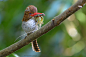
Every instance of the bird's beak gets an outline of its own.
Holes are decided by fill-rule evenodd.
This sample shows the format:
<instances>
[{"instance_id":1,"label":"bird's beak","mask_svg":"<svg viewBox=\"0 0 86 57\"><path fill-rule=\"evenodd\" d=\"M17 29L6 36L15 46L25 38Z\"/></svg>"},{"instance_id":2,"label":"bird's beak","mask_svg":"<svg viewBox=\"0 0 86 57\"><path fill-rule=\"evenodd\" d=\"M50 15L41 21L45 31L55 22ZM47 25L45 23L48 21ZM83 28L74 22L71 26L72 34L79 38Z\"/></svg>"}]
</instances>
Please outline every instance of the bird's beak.
<instances>
[{"instance_id":1,"label":"bird's beak","mask_svg":"<svg viewBox=\"0 0 86 57\"><path fill-rule=\"evenodd\" d=\"M31 14L31 16L36 17L45 16L45 14L43 13L33 13L35 14Z\"/></svg>"}]
</instances>

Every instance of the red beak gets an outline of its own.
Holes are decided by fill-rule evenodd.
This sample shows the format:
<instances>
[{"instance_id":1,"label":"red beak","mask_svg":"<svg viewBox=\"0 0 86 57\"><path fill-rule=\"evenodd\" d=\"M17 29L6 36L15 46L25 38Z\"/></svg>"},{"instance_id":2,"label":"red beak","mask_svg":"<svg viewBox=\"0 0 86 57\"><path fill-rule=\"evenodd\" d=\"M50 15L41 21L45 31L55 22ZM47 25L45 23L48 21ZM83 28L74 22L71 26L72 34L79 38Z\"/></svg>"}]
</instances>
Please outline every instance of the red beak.
<instances>
[{"instance_id":1,"label":"red beak","mask_svg":"<svg viewBox=\"0 0 86 57\"><path fill-rule=\"evenodd\" d=\"M40 15L45 16L45 14L43 13L35 13L30 15L33 16Z\"/></svg>"}]
</instances>

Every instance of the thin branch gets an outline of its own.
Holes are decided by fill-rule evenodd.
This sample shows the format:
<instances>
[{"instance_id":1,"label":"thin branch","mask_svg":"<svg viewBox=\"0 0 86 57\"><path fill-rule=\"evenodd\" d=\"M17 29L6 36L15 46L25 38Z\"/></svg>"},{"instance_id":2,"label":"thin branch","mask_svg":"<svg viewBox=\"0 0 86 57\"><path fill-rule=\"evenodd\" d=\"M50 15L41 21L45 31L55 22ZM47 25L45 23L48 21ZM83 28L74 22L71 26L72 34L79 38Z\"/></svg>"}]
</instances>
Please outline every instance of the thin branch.
<instances>
[{"instance_id":1,"label":"thin branch","mask_svg":"<svg viewBox=\"0 0 86 57\"><path fill-rule=\"evenodd\" d=\"M67 18L71 15L77 11L82 7L80 6L84 7L83 6L86 2L86 0L78 0L74 5L69 8L61 14L60 15L55 17L55 18L50 21L40 29L37 31L29 35L25 38L19 41L4 49L0 51L0 57L4 57L12 53L25 46L26 45L27 45L32 41L36 39L46 33L52 29L56 26L57 26Z\"/></svg>"}]
</instances>

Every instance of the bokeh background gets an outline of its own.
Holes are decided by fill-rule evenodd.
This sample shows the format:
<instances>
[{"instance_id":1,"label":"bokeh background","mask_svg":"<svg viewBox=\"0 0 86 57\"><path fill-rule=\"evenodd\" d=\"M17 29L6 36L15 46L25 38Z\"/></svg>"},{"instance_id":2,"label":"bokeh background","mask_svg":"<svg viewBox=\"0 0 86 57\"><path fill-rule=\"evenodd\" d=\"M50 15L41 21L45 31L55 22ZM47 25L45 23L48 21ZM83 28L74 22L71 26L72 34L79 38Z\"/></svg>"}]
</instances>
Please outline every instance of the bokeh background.
<instances>
[{"instance_id":1,"label":"bokeh background","mask_svg":"<svg viewBox=\"0 0 86 57\"><path fill-rule=\"evenodd\" d=\"M58 26L53 29L39 38L38 39L38 43L41 50L41 52L39 53L35 53L37 52L32 51L32 47L31 44L29 44L26 46L20 49L8 56L6 57L64 57L68 56L75 57L86 57L86 4L84 7L75 13L73 14L69 17L63 22ZM22 29L21 25L22 23L22 21L21 21L23 17L24 13L25 10L28 5L34 5L38 8L38 12L43 13L45 13L44 20L44 24L42 25L45 25L47 23L56 16L62 13L63 12L76 2L78 0L0 0L0 50L1 50L7 47L20 40L24 38L26 34L25 33ZM19 39L16 41L15 41L18 37Z\"/></svg>"}]
</instances>

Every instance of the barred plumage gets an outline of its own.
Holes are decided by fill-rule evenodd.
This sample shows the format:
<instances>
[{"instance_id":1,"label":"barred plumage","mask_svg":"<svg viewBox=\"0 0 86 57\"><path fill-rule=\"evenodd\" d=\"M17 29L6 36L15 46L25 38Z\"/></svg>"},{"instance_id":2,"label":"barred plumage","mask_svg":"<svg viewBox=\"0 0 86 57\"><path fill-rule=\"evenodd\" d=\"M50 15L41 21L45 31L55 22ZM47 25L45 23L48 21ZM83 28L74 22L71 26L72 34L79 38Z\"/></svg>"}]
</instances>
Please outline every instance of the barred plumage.
<instances>
[{"instance_id":1,"label":"barred plumage","mask_svg":"<svg viewBox=\"0 0 86 57\"><path fill-rule=\"evenodd\" d=\"M32 43L32 49L36 52L41 52L38 46L37 40L34 40Z\"/></svg>"}]
</instances>

